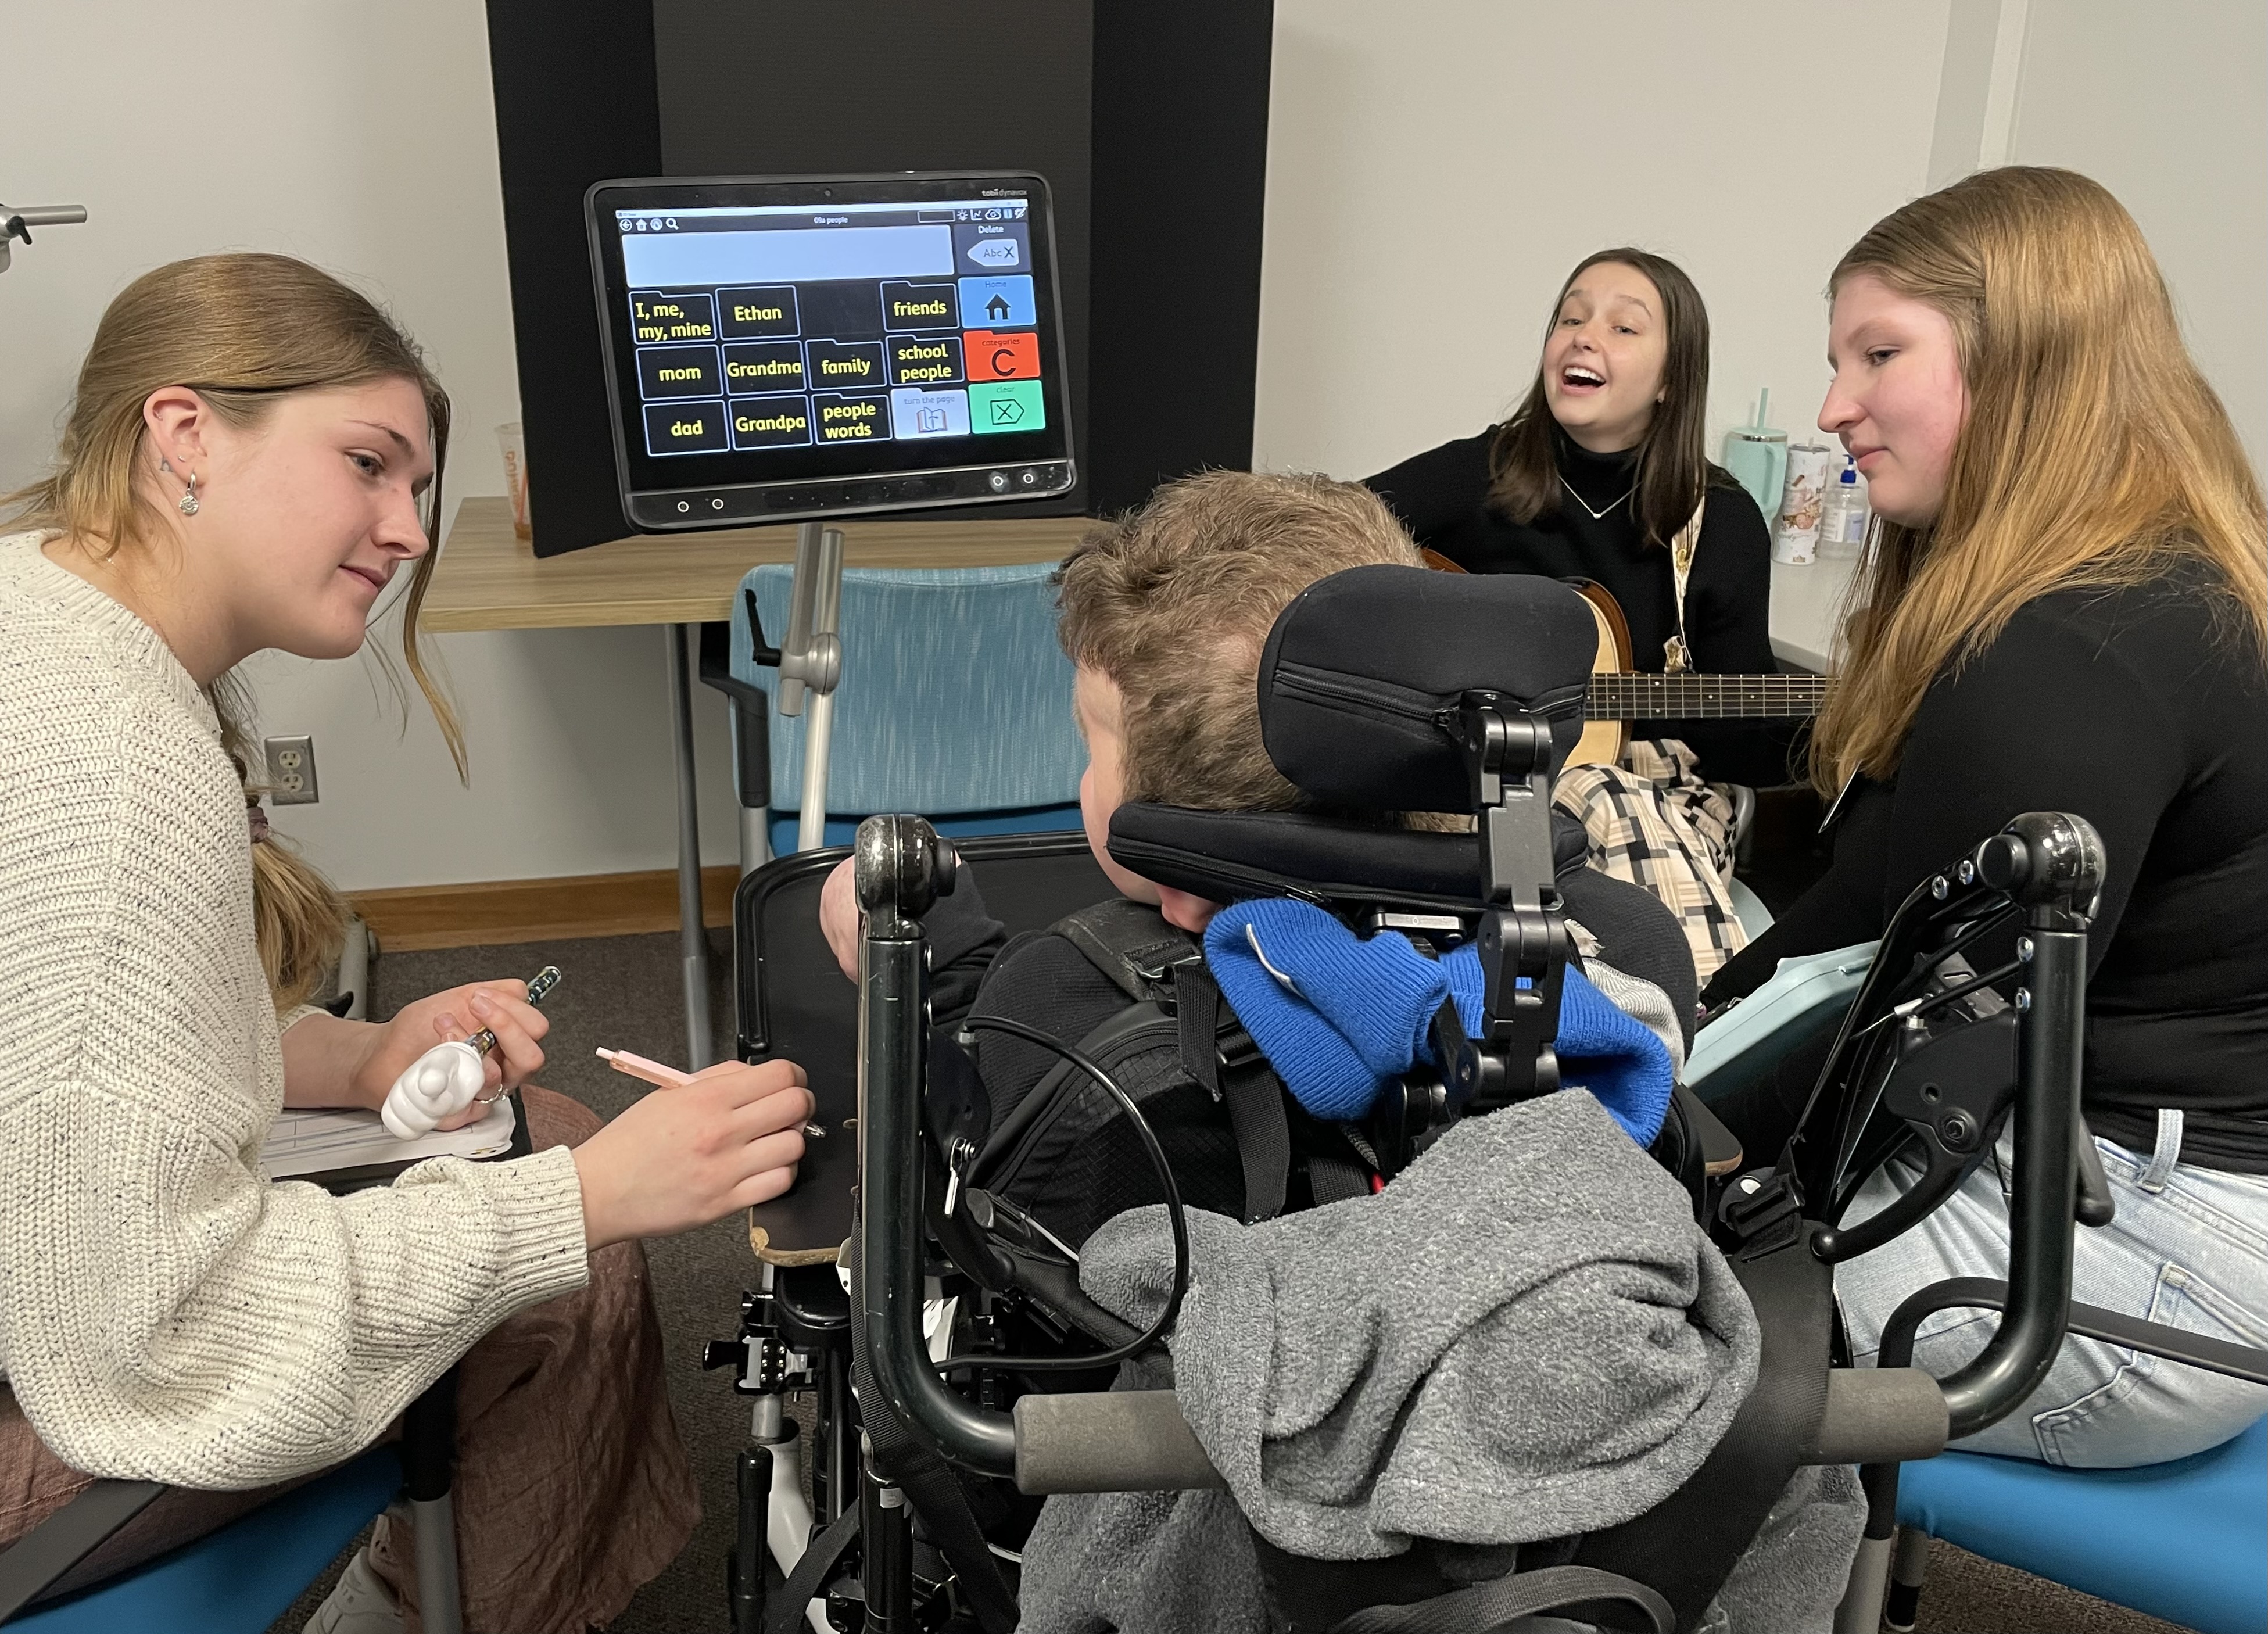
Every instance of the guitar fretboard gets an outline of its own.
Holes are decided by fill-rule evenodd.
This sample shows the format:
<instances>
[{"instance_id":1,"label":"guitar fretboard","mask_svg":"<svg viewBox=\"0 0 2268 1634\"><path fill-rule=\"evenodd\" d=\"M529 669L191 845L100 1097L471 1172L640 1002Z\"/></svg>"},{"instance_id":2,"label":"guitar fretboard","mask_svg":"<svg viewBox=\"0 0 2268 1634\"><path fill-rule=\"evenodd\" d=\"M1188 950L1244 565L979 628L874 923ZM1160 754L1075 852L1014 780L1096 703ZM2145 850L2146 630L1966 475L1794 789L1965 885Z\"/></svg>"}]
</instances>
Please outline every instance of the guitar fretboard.
<instances>
[{"instance_id":1,"label":"guitar fretboard","mask_svg":"<svg viewBox=\"0 0 2268 1634\"><path fill-rule=\"evenodd\" d=\"M1817 714L1830 683L1826 677L1787 674L1699 674L1660 675L1639 673L1599 673L1592 676L1585 713L1587 719L1634 721L1705 718L1794 718Z\"/></svg>"}]
</instances>

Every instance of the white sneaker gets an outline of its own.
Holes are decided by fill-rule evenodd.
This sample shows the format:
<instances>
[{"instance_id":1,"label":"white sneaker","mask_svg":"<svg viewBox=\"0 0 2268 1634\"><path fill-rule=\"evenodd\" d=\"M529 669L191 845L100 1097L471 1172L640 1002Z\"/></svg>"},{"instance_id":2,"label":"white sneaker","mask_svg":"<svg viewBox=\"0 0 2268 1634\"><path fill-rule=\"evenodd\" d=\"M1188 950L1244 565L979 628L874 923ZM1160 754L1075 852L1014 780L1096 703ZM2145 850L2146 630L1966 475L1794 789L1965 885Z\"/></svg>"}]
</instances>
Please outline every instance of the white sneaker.
<instances>
[{"instance_id":1,"label":"white sneaker","mask_svg":"<svg viewBox=\"0 0 2268 1634\"><path fill-rule=\"evenodd\" d=\"M371 1568L366 1549L357 1550L327 1597L305 1624L302 1634L402 1634L405 1625L401 1611L392 1593Z\"/></svg>"}]
</instances>

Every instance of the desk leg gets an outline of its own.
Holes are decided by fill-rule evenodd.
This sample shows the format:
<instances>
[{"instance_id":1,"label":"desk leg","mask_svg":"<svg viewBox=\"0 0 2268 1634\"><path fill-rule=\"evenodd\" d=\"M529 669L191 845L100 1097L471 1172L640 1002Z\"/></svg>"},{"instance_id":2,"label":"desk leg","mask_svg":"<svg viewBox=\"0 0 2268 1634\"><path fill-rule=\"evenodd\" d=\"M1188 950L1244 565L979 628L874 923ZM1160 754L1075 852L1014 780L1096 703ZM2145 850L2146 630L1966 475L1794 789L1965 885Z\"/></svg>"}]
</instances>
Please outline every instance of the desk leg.
<instances>
[{"instance_id":1,"label":"desk leg","mask_svg":"<svg viewBox=\"0 0 2268 1634\"><path fill-rule=\"evenodd\" d=\"M681 957L688 1050L688 1070L697 1071L711 1063L711 1032L709 997L709 959L703 914L697 791L692 714L692 653L700 636L698 624L663 626L667 649L677 791L679 894L681 918Z\"/></svg>"}]
</instances>

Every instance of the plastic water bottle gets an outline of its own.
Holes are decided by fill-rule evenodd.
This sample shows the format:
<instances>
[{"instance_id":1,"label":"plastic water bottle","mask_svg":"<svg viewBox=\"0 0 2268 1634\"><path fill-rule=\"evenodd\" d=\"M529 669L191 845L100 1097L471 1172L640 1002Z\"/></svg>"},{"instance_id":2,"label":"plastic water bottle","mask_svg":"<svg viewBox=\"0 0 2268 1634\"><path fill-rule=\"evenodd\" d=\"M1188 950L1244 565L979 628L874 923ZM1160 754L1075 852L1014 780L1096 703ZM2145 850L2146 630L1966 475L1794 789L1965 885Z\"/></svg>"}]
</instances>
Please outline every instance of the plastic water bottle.
<instances>
[{"instance_id":1,"label":"plastic water bottle","mask_svg":"<svg viewBox=\"0 0 2268 1634\"><path fill-rule=\"evenodd\" d=\"M1854 556L1863 546L1871 510L1862 479L1855 468L1855 461L1846 455L1838 476L1828 484L1823 499L1818 548L1820 555L1832 556Z\"/></svg>"}]
</instances>

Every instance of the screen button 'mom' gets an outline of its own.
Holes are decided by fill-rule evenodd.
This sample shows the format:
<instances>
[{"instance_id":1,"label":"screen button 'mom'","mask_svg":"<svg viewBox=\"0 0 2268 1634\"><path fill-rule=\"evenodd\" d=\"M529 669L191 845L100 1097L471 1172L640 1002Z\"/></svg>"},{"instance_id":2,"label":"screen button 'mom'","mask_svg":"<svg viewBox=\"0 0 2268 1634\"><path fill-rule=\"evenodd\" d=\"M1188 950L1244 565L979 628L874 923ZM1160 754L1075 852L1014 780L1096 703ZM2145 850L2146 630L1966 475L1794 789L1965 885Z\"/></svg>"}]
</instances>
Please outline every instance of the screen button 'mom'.
<instances>
[{"instance_id":1,"label":"screen button 'mom'","mask_svg":"<svg viewBox=\"0 0 2268 1634\"><path fill-rule=\"evenodd\" d=\"M641 396L648 401L673 398L717 397L724 393L716 345L677 345L637 349L637 357Z\"/></svg>"}]
</instances>

